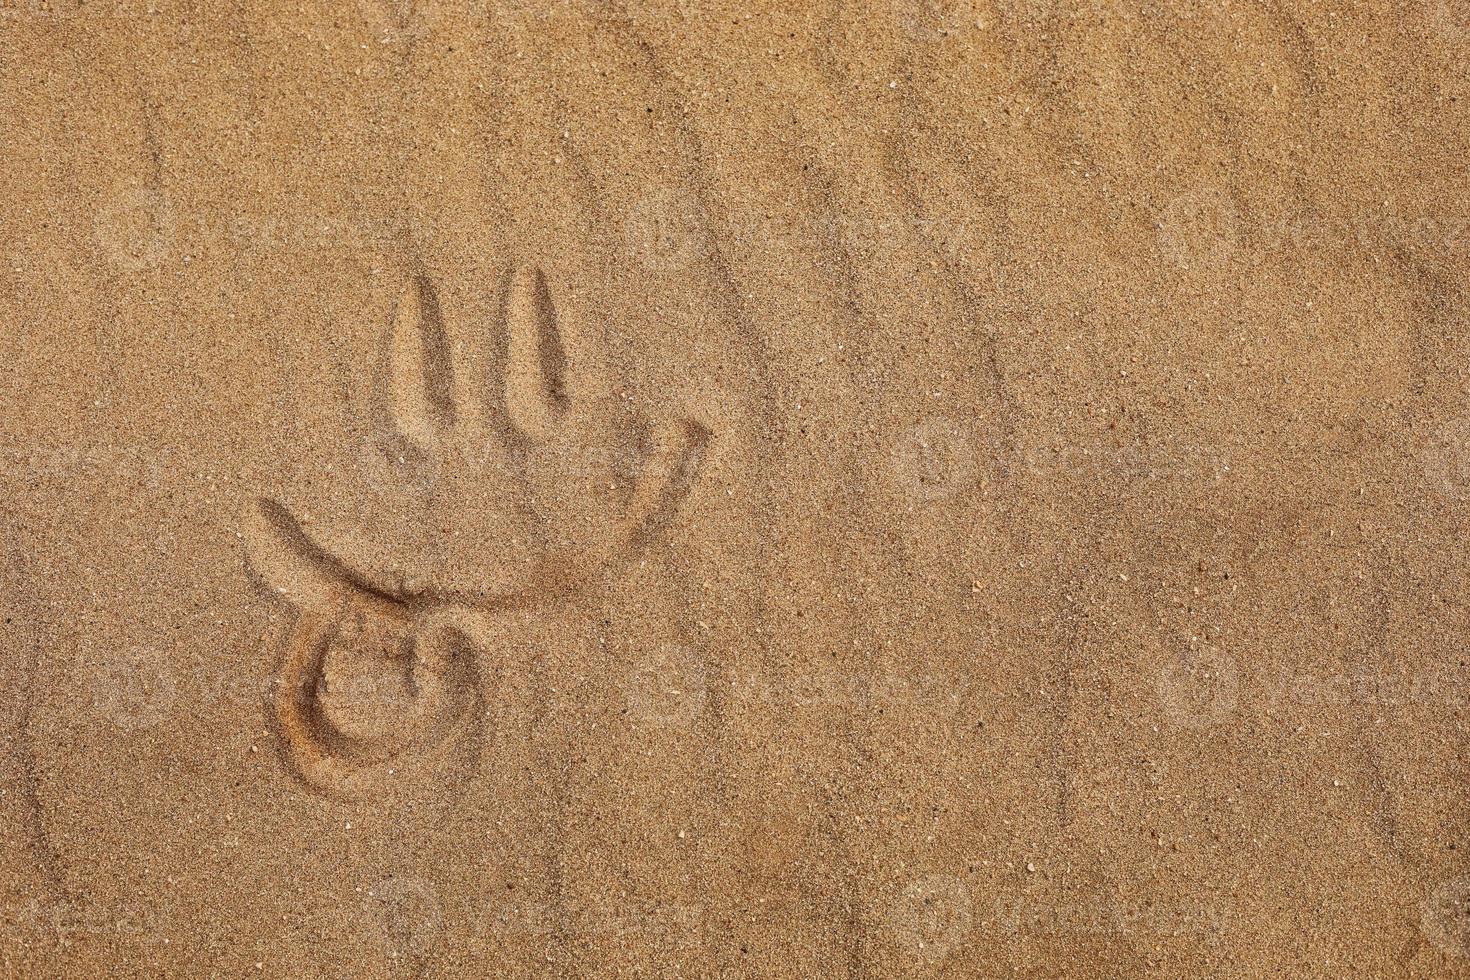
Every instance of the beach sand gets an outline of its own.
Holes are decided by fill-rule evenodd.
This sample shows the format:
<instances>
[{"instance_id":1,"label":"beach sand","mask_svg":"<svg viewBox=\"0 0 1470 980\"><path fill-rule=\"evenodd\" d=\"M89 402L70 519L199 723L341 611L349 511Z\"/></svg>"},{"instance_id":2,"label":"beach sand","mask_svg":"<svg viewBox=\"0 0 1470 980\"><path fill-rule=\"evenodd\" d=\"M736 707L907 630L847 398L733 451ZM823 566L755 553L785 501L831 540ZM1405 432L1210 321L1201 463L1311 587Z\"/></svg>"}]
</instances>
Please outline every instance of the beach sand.
<instances>
[{"instance_id":1,"label":"beach sand","mask_svg":"<svg viewBox=\"0 0 1470 980\"><path fill-rule=\"evenodd\" d=\"M0 782L0 957L6 976L351 977L1470 977L1465 524L1470 515L1470 372L1468 365L1470 10L1459 0L1370 4L908 0L800 5L709 0L366 0L326 4L9 0L0 5L4 176L0 305L5 737Z\"/></svg>"}]
</instances>

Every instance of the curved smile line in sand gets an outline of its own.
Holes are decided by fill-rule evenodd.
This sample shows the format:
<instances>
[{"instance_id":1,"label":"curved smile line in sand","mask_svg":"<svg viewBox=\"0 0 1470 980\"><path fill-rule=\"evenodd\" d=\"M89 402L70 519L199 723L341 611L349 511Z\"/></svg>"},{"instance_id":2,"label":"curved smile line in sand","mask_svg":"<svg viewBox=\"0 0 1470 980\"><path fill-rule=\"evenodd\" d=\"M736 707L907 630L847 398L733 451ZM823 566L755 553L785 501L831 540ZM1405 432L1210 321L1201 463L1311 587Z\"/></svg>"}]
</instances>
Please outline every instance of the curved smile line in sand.
<instances>
[{"instance_id":1,"label":"curved smile line in sand","mask_svg":"<svg viewBox=\"0 0 1470 980\"><path fill-rule=\"evenodd\" d=\"M259 497L247 518L252 569L260 580L293 603L299 613L283 638L273 711L285 761L300 781L320 793L355 798L381 793L389 780L413 777L445 762L457 745L477 757L483 713L476 647L449 612L507 610L557 600L630 558L675 512L696 479L711 434L690 419L654 420L629 410L606 382L597 352L585 337L569 337L541 270L521 267L507 275L499 327L490 333L488 396L469 399L471 372L455 364L435 289L426 275L413 275L391 318L374 393L375 426L388 459L404 469L404 479L385 493L389 518L358 517L355 525L309 521L278 498Z\"/></svg>"}]
</instances>

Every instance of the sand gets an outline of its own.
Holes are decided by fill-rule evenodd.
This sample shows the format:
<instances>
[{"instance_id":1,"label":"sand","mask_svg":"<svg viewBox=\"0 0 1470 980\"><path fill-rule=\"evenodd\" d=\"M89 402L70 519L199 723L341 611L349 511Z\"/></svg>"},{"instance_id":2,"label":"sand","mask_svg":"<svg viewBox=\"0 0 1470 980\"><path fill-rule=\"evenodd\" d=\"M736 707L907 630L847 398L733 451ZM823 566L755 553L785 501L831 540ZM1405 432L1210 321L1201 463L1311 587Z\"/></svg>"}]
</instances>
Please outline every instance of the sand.
<instances>
[{"instance_id":1,"label":"sand","mask_svg":"<svg viewBox=\"0 0 1470 980\"><path fill-rule=\"evenodd\" d=\"M321 5L176 0L9 0L0 6L0 245L4 755L0 757L0 961L10 977L1425 977L1470 976L1465 524L1470 511L1468 10L1460 0L1375 4L905 0L801 5L710 0L365 0Z\"/></svg>"}]
</instances>

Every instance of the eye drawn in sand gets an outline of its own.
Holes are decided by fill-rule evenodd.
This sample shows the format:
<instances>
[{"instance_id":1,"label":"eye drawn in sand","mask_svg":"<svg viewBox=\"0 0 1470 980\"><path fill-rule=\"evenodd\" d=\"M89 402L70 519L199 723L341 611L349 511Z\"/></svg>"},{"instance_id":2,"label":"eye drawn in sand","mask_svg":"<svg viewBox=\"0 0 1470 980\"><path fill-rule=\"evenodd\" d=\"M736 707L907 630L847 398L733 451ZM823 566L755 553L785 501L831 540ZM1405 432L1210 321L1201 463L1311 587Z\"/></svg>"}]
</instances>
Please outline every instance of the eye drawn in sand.
<instances>
[{"instance_id":1,"label":"eye drawn in sand","mask_svg":"<svg viewBox=\"0 0 1470 980\"><path fill-rule=\"evenodd\" d=\"M273 707L284 756L297 778L319 793L352 798L378 796L390 783L431 778L439 765L476 752L486 712L481 687L481 648L462 626L465 613L492 613L557 601L625 563L675 513L698 472L710 432L687 418L658 419L628 406L592 338L570 322L542 269L522 266L503 277L497 321L481 329L454 323L457 348L436 286L426 273L410 276L393 310L373 378L369 426L394 478L374 481L370 506L352 507L295 507L277 495L253 500L246 522L252 572L295 605L298 615L279 643L281 664Z\"/></svg>"}]
</instances>

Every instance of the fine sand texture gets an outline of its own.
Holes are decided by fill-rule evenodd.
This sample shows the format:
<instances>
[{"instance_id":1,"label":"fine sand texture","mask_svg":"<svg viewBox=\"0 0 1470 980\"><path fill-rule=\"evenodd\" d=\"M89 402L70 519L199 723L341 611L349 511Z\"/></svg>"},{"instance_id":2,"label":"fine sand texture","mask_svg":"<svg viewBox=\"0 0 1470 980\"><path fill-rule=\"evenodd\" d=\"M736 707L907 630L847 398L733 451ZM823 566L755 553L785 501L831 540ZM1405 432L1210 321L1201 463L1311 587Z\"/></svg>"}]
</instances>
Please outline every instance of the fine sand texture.
<instances>
[{"instance_id":1,"label":"fine sand texture","mask_svg":"<svg viewBox=\"0 0 1470 980\"><path fill-rule=\"evenodd\" d=\"M258 0L0 0L0 694L0 975L10 977L1470 978L1470 163L1470 9L1463 0L822 0Z\"/></svg>"}]
</instances>

